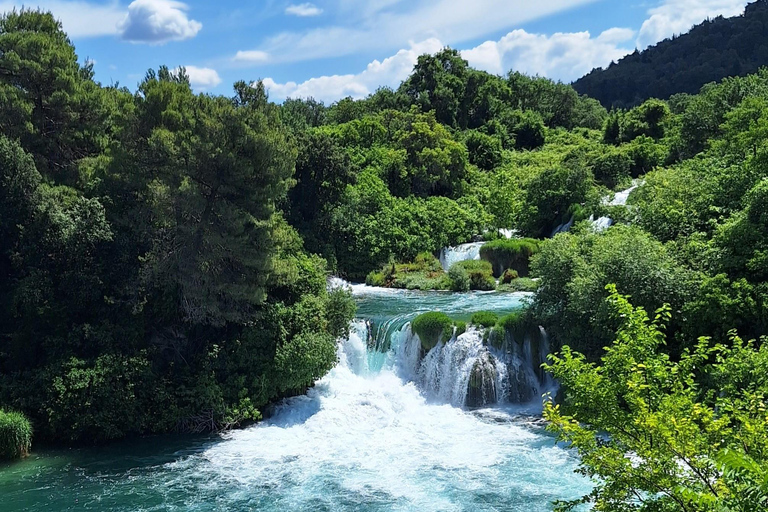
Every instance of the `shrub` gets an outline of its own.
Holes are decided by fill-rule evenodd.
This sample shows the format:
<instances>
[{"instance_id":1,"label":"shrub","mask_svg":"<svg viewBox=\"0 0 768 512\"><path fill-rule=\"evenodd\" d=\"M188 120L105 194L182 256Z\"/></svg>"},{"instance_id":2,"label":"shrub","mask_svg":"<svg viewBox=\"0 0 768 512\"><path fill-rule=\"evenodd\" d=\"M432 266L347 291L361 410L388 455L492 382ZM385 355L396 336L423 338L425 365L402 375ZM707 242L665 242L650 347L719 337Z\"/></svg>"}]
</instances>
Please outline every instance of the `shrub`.
<instances>
[{"instance_id":1,"label":"shrub","mask_svg":"<svg viewBox=\"0 0 768 512\"><path fill-rule=\"evenodd\" d=\"M328 323L328 332L333 336L337 338L345 336L348 334L350 320L355 314L357 306L350 291L342 289L337 289L330 292L326 304L326 316Z\"/></svg>"},{"instance_id":2,"label":"shrub","mask_svg":"<svg viewBox=\"0 0 768 512\"><path fill-rule=\"evenodd\" d=\"M522 309L524 310L515 311L500 319L497 325L516 339L521 340L533 329L538 328L529 309Z\"/></svg>"},{"instance_id":3,"label":"shrub","mask_svg":"<svg viewBox=\"0 0 768 512\"><path fill-rule=\"evenodd\" d=\"M366 285L371 286L380 287L384 287L386 284L386 279L384 273L380 271L371 271L366 278Z\"/></svg>"},{"instance_id":4,"label":"shrub","mask_svg":"<svg viewBox=\"0 0 768 512\"><path fill-rule=\"evenodd\" d=\"M453 265L448 272L451 290L455 292L465 292L471 290L471 282L469 274L463 266L459 265Z\"/></svg>"},{"instance_id":5,"label":"shrub","mask_svg":"<svg viewBox=\"0 0 768 512\"><path fill-rule=\"evenodd\" d=\"M411 324L412 331L419 337L423 348L427 351L432 349L441 341L445 341L449 340L453 333L453 320L444 313L436 312L428 312L420 315L413 320Z\"/></svg>"},{"instance_id":6,"label":"shrub","mask_svg":"<svg viewBox=\"0 0 768 512\"><path fill-rule=\"evenodd\" d=\"M519 278L513 280L507 284L501 284L498 288L499 291L510 292L527 292L532 293L538 291L540 282L529 278Z\"/></svg>"},{"instance_id":7,"label":"shrub","mask_svg":"<svg viewBox=\"0 0 768 512\"><path fill-rule=\"evenodd\" d=\"M471 319L471 324L488 328L495 326L498 321L498 315L492 312L482 311L484 312L478 312L474 314Z\"/></svg>"},{"instance_id":8,"label":"shrub","mask_svg":"<svg viewBox=\"0 0 768 512\"><path fill-rule=\"evenodd\" d=\"M467 323L465 322L460 321L455 323L455 330L454 335L457 337L463 334L467 331Z\"/></svg>"},{"instance_id":9,"label":"shrub","mask_svg":"<svg viewBox=\"0 0 768 512\"><path fill-rule=\"evenodd\" d=\"M478 260L461 261L454 265L464 269L468 274L470 281L470 289L475 290L488 291L496 289L496 284L493 275L492 267L489 262Z\"/></svg>"},{"instance_id":10,"label":"shrub","mask_svg":"<svg viewBox=\"0 0 768 512\"><path fill-rule=\"evenodd\" d=\"M15 412L5 412L0 409L0 460L9 460L21 458L27 456L31 446L32 430L30 422L23 414Z\"/></svg>"},{"instance_id":11,"label":"shrub","mask_svg":"<svg viewBox=\"0 0 768 512\"><path fill-rule=\"evenodd\" d=\"M504 284L508 284L512 282L514 280L519 278L519 274L516 270L508 269L507 270L506 269L501 277L501 282Z\"/></svg>"},{"instance_id":12,"label":"shrub","mask_svg":"<svg viewBox=\"0 0 768 512\"><path fill-rule=\"evenodd\" d=\"M539 252L539 241L534 239L503 239L490 242L486 244L480 250L481 258L491 264L495 276L501 276L506 269L512 269L518 272L520 276L526 277L529 272L529 263L531 256Z\"/></svg>"}]
</instances>

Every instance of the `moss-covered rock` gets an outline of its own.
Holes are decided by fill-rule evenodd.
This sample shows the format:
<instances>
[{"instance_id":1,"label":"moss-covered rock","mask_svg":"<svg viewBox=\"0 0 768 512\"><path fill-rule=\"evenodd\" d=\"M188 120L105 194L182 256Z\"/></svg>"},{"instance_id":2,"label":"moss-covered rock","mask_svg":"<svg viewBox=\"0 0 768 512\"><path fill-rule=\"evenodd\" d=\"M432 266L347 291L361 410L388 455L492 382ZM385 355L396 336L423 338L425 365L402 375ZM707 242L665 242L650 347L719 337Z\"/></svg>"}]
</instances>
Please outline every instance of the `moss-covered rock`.
<instances>
[{"instance_id":1,"label":"moss-covered rock","mask_svg":"<svg viewBox=\"0 0 768 512\"><path fill-rule=\"evenodd\" d=\"M23 414L15 412L5 412L0 409L0 460L12 460L21 458L27 456L31 447L32 435L32 428L30 422Z\"/></svg>"},{"instance_id":2,"label":"moss-covered rock","mask_svg":"<svg viewBox=\"0 0 768 512\"><path fill-rule=\"evenodd\" d=\"M515 280L519 278L519 274L518 271L511 269L506 269L502 275L500 281L504 284L508 284Z\"/></svg>"},{"instance_id":3,"label":"moss-covered rock","mask_svg":"<svg viewBox=\"0 0 768 512\"><path fill-rule=\"evenodd\" d=\"M453 320L444 313L434 312L428 312L420 315L413 320L411 324L412 331L418 336L425 351L429 351L436 346L442 341L448 341L452 337L454 324Z\"/></svg>"},{"instance_id":4,"label":"moss-covered rock","mask_svg":"<svg viewBox=\"0 0 768 512\"><path fill-rule=\"evenodd\" d=\"M524 238L526 239L502 239L493 241L486 244L481 248L480 253L482 260L489 262L492 266L494 276L501 277L505 270L510 269L515 270L520 276L525 277L529 275L530 257L539 252L539 240Z\"/></svg>"},{"instance_id":5,"label":"moss-covered rock","mask_svg":"<svg viewBox=\"0 0 768 512\"><path fill-rule=\"evenodd\" d=\"M478 312L473 315L470 323L473 325L485 328L490 328L496 325L499 319L498 315L492 312L482 311L483 312Z\"/></svg>"}]
</instances>

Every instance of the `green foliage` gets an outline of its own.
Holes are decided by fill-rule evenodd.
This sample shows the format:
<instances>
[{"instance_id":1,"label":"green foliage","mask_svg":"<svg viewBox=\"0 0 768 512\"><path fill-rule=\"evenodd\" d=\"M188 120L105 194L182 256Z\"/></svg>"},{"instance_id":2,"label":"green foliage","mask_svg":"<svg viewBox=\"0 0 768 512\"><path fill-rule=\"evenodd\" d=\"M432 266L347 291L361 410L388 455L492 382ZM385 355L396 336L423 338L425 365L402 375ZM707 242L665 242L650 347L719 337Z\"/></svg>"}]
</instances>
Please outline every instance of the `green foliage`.
<instances>
[{"instance_id":1,"label":"green foliage","mask_svg":"<svg viewBox=\"0 0 768 512\"><path fill-rule=\"evenodd\" d=\"M744 75L755 72L766 63L767 52L763 30L768 18L768 10L764 1L760 0L747 5L745 15L726 19L719 17L707 20L693 28L689 33L664 40L642 52L636 51L604 69L597 69L572 84L576 90L598 100L607 107L631 107L651 98L666 99L677 93L695 93L704 85L731 76Z\"/></svg>"},{"instance_id":2,"label":"green foliage","mask_svg":"<svg viewBox=\"0 0 768 512\"><path fill-rule=\"evenodd\" d=\"M492 269L490 263L483 261L468 260L459 262L453 265L452 269L458 267L464 270L469 278L469 289L473 290L488 291L496 289L496 283L493 277ZM449 269L449 277L451 276ZM453 282L456 283L455 279Z\"/></svg>"},{"instance_id":3,"label":"green foliage","mask_svg":"<svg viewBox=\"0 0 768 512\"><path fill-rule=\"evenodd\" d=\"M31 447L32 436L33 432L32 427L29 421L23 414L15 412L7 412L0 409L0 460L7 460L18 459L27 456Z\"/></svg>"},{"instance_id":4,"label":"green foliage","mask_svg":"<svg viewBox=\"0 0 768 512\"><path fill-rule=\"evenodd\" d=\"M637 227L615 226L603 234L585 233L580 235L564 234L543 244L541 251L532 261L533 273L542 279L534 303L535 314L551 334L559 340L592 357L599 355L603 347L611 341L618 325L610 307L605 301L607 284L614 282L621 292L631 296L636 302L649 310L654 310L667 303L678 310L695 295L695 273L682 267L664 246Z\"/></svg>"},{"instance_id":5,"label":"green foliage","mask_svg":"<svg viewBox=\"0 0 768 512\"><path fill-rule=\"evenodd\" d=\"M465 267L461 265L453 265L448 272L448 276L451 290L455 292L466 292L470 290L472 282L469 273Z\"/></svg>"},{"instance_id":6,"label":"green foliage","mask_svg":"<svg viewBox=\"0 0 768 512\"><path fill-rule=\"evenodd\" d=\"M500 280L502 284L508 284L515 280L519 278L519 274L518 271L510 269L506 269L502 275Z\"/></svg>"},{"instance_id":7,"label":"green foliage","mask_svg":"<svg viewBox=\"0 0 768 512\"><path fill-rule=\"evenodd\" d=\"M473 164L484 170L489 171L499 166L502 160L502 144L500 139L477 131L468 131L465 140L466 147L469 153L469 161Z\"/></svg>"},{"instance_id":8,"label":"green foliage","mask_svg":"<svg viewBox=\"0 0 768 512\"><path fill-rule=\"evenodd\" d=\"M499 320L498 315L492 312L478 312L474 314L473 313L470 324L487 328L495 326Z\"/></svg>"},{"instance_id":9,"label":"green foliage","mask_svg":"<svg viewBox=\"0 0 768 512\"><path fill-rule=\"evenodd\" d=\"M544 145L545 141L545 130L544 123L540 115L534 112L526 111L520 117L513 129L515 136L515 148L521 150L531 150L536 149Z\"/></svg>"},{"instance_id":10,"label":"green foliage","mask_svg":"<svg viewBox=\"0 0 768 512\"><path fill-rule=\"evenodd\" d=\"M516 272L518 276L527 276L529 271L529 264L531 257L539 252L539 241L534 239L529 239L502 239L489 242L480 249L481 258L489 263L492 267L495 276L502 276L507 269Z\"/></svg>"},{"instance_id":11,"label":"green foliage","mask_svg":"<svg viewBox=\"0 0 768 512\"><path fill-rule=\"evenodd\" d=\"M275 372L277 376L278 388L279 392L296 391L302 391L331 370L336 362L336 339L329 333L317 333L305 331L293 337L278 347L275 356Z\"/></svg>"},{"instance_id":12,"label":"green foliage","mask_svg":"<svg viewBox=\"0 0 768 512\"><path fill-rule=\"evenodd\" d=\"M391 261L382 267L381 271L372 271L366 278L366 285L375 286L414 290L437 290L450 288L450 282L442 268L438 259L430 253L419 253L412 263L395 263Z\"/></svg>"},{"instance_id":13,"label":"green foliage","mask_svg":"<svg viewBox=\"0 0 768 512\"><path fill-rule=\"evenodd\" d=\"M599 510L676 511L751 511L763 509L768 503L765 468L768 455L768 422L763 405L768 384L763 370L768 363L768 351L734 337L730 348L720 345L713 346L705 337L675 361L663 351L665 340L664 329L672 317L668 307L660 308L652 322L643 308L635 308L611 285L608 301L613 312L621 321L615 342L608 348L598 364L588 363L584 356L565 347L560 355L552 357L548 368L564 387L564 407L547 402L544 416L552 423L547 427L580 453L580 472L594 479L596 486L593 492L582 499L559 504L557 510L575 510L584 502ZM711 379L713 386L710 391L700 386L701 379Z\"/></svg>"},{"instance_id":14,"label":"green foliage","mask_svg":"<svg viewBox=\"0 0 768 512\"><path fill-rule=\"evenodd\" d=\"M509 284L500 284L497 288L498 291L505 292L520 292L533 293L538 291L539 287L539 281L528 278L520 278L512 280Z\"/></svg>"},{"instance_id":15,"label":"green foliage","mask_svg":"<svg viewBox=\"0 0 768 512\"><path fill-rule=\"evenodd\" d=\"M443 313L435 312L430 312L419 315L412 321L411 326L413 332L418 336L425 351L429 351L441 342L446 342L452 337L454 324L453 320Z\"/></svg>"}]
</instances>

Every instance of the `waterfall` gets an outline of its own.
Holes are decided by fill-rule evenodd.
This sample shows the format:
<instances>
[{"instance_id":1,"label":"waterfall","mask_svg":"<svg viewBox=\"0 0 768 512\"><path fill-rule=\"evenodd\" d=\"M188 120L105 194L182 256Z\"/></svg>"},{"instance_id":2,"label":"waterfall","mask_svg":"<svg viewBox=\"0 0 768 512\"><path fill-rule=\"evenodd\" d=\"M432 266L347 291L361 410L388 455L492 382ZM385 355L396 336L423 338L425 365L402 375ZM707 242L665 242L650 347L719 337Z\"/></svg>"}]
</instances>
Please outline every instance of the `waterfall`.
<instances>
[{"instance_id":1,"label":"waterfall","mask_svg":"<svg viewBox=\"0 0 768 512\"><path fill-rule=\"evenodd\" d=\"M592 215L589 220L592 224L592 228L595 232L599 233L604 231L613 225L613 221L610 217L604 216L596 219Z\"/></svg>"},{"instance_id":2,"label":"waterfall","mask_svg":"<svg viewBox=\"0 0 768 512\"><path fill-rule=\"evenodd\" d=\"M629 197L631 193L644 183L642 181L634 180L633 185L629 188L621 192L617 192L612 200L608 201L604 200L604 204L608 206L626 206Z\"/></svg>"},{"instance_id":3,"label":"waterfall","mask_svg":"<svg viewBox=\"0 0 768 512\"><path fill-rule=\"evenodd\" d=\"M365 375L369 371L368 358L368 342L370 335L370 323L364 320L355 320L351 323L348 338L339 340L337 351L337 355L339 360L339 364L350 369L355 375Z\"/></svg>"},{"instance_id":4,"label":"waterfall","mask_svg":"<svg viewBox=\"0 0 768 512\"><path fill-rule=\"evenodd\" d=\"M569 220L565 223L558 226L553 230L551 237L554 238L557 234L567 232L571 229L575 221L575 219L572 215Z\"/></svg>"},{"instance_id":5,"label":"waterfall","mask_svg":"<svg viewBox=\"0 0 768 512\"><path fill-rule=\"evenodd\" d=\"M441 250L439 259L443 270L447 272L453 264L461 261L474 260L480 260L480 249L486 242L476 242L474 243L463 244L455 247L448 247Z\"/></svg>"},{"instance_id":6,"label":"waterfall","mask_svg":"<svg viewBox=\"0 0 768 512\"><path fill-rule=\"evenodd\" d=\"M631 193L644 183L642 180L634 180L631 187L623 191L617 192L611 200L610 196L603 198L602 205L609 206L627 206L628 199ZM606 230L613 225L613 221L610 217L604 216L596 219L592 215L589 220L592 224L592 230L598 233Z\"/></svg>"},{"instance_id":7,"label":"waterfall","mask_svg":"<svg viewBox=\"0 0 768 512\"><path fill-rule=\"evenodd\" d=\"M543 329L537 328L518 337L506 332L501 343L498 347L489 346L487 333L472 327L466 332L438 345L425 354L418 336L410 329L410 324L406 324L398 334L400 341L396 349L397 364L402 377L415 383L428 399L459 406L482 407L499 403L524 404L532 402L554 386L552 379L541 367L549 353L548 337Z\"/></svg>"}]
</instances>

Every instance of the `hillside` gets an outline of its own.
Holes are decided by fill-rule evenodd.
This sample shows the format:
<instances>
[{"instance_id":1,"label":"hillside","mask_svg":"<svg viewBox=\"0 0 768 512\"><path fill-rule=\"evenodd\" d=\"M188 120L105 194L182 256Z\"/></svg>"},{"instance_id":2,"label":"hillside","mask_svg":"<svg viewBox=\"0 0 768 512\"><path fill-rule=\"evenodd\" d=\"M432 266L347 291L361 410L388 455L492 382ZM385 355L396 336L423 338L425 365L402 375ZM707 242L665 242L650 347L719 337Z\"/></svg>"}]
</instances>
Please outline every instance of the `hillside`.
<instances>
[{"instance_id":1,"label":"hillside","mask_svg":"<svg viewBox=\"0 0 768 512\"><path fill-rule=\"evenodd\" d=\"M573 86L578 92L597 99L606 107L629 107L637 105L649 98L666 99L677 93L696 93L703 85L730 76L742 76L752 73L768 63L768 0L759 0L748 5L743 15L731 18L719 17L696 26L687 34L663 41L641 52L637 51L604 69L596 69L575 82Z\"/></svg>"}]
</instances>

